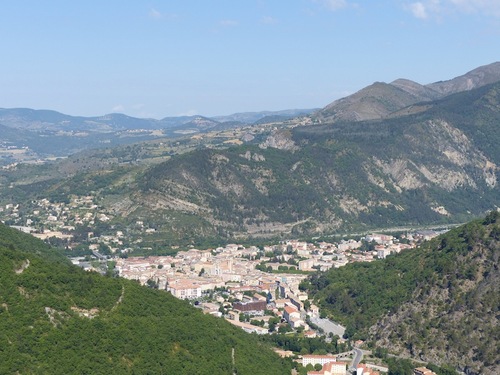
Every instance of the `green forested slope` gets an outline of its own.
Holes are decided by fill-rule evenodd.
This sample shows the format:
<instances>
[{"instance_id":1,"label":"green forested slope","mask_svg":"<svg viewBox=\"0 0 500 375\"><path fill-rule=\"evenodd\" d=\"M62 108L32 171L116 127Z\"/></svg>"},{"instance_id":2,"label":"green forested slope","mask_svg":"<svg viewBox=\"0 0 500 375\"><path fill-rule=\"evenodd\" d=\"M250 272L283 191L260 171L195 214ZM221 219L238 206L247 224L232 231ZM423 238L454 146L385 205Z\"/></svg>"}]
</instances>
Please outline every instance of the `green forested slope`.
<instances>
[{"instance_id":1,"label":"green forested slope","mask_svg":"<svg viewBox=\"0 0 500 375\"><path fill-rule=\"evenodd\" d=\"M319 275L315 275L300 286L312 293L318 304L336 320L346 324L348 334L369 339L377 344L398 353L436 363L449 363L463 370L469 368L470 373L495 374L500 368L500 355L498 351L500 340L500 272L498 266L500 254L500 212L492 212L484 219L475 221L446 233L414 250L409 250L377 262L354 264Z\"/></svg>"},{"instance_id":2,"label":"green forested slope","mask_svg":"<svg viewBox=\"0 0 500 375\"><path fill-rule=\"evenodd\" d=\"M50 260L45 259L46 252L50 252L43 243L0 224L0 374L9 374L231 374L235 371L239 374L290 374L291 365L284 362L261 342L221 319L205 315L185 302L176 299L163 291L148 289L128 280L106 278L94 273L86 273L53 253ZM231 351L235 352L233 365Z\"/></svg>"}]
</instances>

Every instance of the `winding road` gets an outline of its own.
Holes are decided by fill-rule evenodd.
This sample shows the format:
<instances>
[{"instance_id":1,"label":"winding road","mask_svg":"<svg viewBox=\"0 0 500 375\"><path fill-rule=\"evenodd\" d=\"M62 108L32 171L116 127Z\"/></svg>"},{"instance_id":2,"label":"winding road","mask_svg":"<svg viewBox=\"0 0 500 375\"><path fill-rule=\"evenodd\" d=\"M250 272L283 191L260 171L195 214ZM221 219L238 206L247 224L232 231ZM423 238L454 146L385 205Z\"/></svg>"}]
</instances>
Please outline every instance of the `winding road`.
<instances>
[{"instance_id":1,"label":"winding road","mask_svg":"<svg viewBox=\"0 0 500 375\"><path fill-rule=\"evenodd\" d=\"M363 352L361 349L357 348L353 348L354 355L353 359L349 368L349 372L350 371L354 373L356 372L357 367L363 358Z\"/></svg>"}]
</instances>

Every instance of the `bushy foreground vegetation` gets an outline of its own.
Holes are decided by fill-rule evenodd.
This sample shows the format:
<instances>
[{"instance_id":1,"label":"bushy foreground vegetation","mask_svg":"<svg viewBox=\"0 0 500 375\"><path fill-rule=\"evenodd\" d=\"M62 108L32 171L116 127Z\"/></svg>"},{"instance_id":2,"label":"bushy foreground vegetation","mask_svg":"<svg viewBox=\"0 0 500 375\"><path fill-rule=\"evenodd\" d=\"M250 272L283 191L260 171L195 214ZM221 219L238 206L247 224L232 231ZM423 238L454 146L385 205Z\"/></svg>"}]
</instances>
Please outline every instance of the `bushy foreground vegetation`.
<instances>
[{"instance_id":1,"label":"bushy foreground vegetation","mask_svg":"<svg viewBox=\"0 0 500 375\"><path fill-rule=\"evenodd\" d=\"M291 363L282 360L270 350L267 344L222 320L205 315L185 302L174 298L165 292L145 288L132 281L104 277L94 273L87 273L72 265L38 240L0 225L0 373L75 374L290 374Z\"/></svg>"},{"instance_id":2,"label":"bushy foreground vegetation","mask_svg":"<svg viewBox=\"0 0 500 375\"><path fill-rule=\"evenodd\" d=\"M414 357L427 358L437 363L451 363L462 368L468 365L477 368L498 368L500 358L497 350L500 339L499 316L500 304L498 260L500 256L500 213L494 210L484 218L459 227L424 244L419 248L406 251L378 262L350 264L340 269L333 269L323 274L315 274L300 285L309 291L320 306L334 319L347 325L346 335L356 338L364 338Z\"/></svg>"}]
</instances>

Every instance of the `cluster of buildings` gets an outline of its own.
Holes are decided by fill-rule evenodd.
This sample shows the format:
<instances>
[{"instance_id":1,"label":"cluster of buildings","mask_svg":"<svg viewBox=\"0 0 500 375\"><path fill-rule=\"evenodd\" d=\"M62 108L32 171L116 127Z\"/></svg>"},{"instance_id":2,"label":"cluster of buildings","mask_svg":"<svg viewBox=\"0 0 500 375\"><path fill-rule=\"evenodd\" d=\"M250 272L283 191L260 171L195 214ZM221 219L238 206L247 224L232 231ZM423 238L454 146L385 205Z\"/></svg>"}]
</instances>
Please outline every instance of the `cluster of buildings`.
<instances>
[{"instance_id":1,"label":"cluster of buildings","mask_svg":"<svg viewBox=\"0 0 500 375\"><path fill-rule=\"evenodd\" d=\"M404 243L390 235L370 234L358 240L351 239L334 242L323 242L312 243L296 240L283 241L277 244L260 247L231 244L214 249L181 251L174 256L133 257L133 251L128 247L131 242L131 233L140 243L140 235L147 235L155 231L139 220L128 228L105 233L98 230L99 224L108 222L113 219L113 215L103 210L92 195L74 196L66 202L51 202L47 198L20 204L6 204L0 208L0 218L10 225L44 240L56 238L71 249L74 244L87 245L95 257L104 261L111 257L116 263L116 270L121 277L136 280L141 284L167 290L177 298L198 301L201 308L208 313L229 318L247 331L263 333L276 323L274 318L279 318L279 326L286 323L292 330L302 330L311 335L303 305L307 303L308 313L313 316L319 315L318 309L308 301L308 295L299 289L299 285L309 272L320 271L341 267L351 262L370 262L413 247L420 238L417 234L406 235ZM245 326L249 321L239 321L240 314L260 321L259 325ZM80 264L89 269L93 267L91 263L74 259L74 263ZM103 245L108 251L105 257L102 252Z\"/></svg>"},{"instance_id":2,"label":"cluster of buildings","mask_svg":"<svg viewBox=\"0 0 500 375\"><path fill-rule=\"evenodd\" d=\"M303 355L301 360L304 367L310 365L315 366L320 365L322 369L313 371L308 371L306 375L345 375L349 373L348 371L349 363L338 360L337 356L331 355ZM356 375L380 375L380 372L366 364L359 364L353 373Z\"/></svg>"},{"instance_id":3,"label":"cluster of buildings","mask_svg":"<svg viewBox=\"0 0 500 375\"><path fill-rule=\"evenodd\" d=\"M177 298L190 300L206 313L225 318L233 324L250 333L267 334L272 331L300 331L307 337L314 337L318 334L308 324L308 317L319 317L319 308L309 301L306 293L300 290L299 285L307 276L308 272L321 271L341 267L352 262L370 262L415 247L418 242L432 238L439 234L430 230L408 234L398 239L390 235L370 234L358 240L343 240L336 242L322 242L312 243L296 240L283 241L278 244L260 247L231 244L214 249L202 250L195 249L179 252L174 256L133 257L126 245L130 241L122 231L116 230L114 234L97 235L92 231L79 233L77 227L91 228L111 220L113 216L105 212L97 205L94 196L73 197L71 201L54 203L46 199L33 201L28 204L6 204L0 208L0 218L10 225L44 240L55 238L64 242L70 247L76 241L85 243L97 259L107 262L112 259L116 262L115 269L119 276L137 281L141 284L168 291ZM305 355L301 358L303 366L321 364L321 370L309 371L308 375L345 375L349 364L337 360L335 356ZM356 370L356 375L379 375L377 371L361 363ZM142 222L137 221L131 231L147 235L155 229L146 228ZM434 375L432 371L425 368L417 368L414 375ZM80 262L82 258L74 258L73 262L92 269L91 262ZM103 244L111 251L106 257L99 253Z\"/></svg>"},{"instance_id":4,"label":"cluster of buildings","mask_svg":"<svg viewBox=\"0 0 500 375\"><path fill-rule=\"evenodd\" d=\"M247 248L233 244L213 250L191 250L179 253L174 256L158 256L142 258L132 257L116 259L116 269L119 276L169 291L176 298L196 300L198 306L208 313L218 316L224 316L247 331L259 333L269 333L269 319L279 317L278 324L287 323L294 329L301 327L308 328L305 320L304 303L307 299L307 294L299 290L300 283L308 274L269 273L258 270L260 249L256 247ZM241 314L260 321L262 325L247 325L239 320Z\"/></svg>"},{"instance_id":5,"label":"cluster of buildings","mask_svg":"<svg viewBox=\"0 0 500 375\"><path fill-rule=\"evenodd\" d=\"M253 246L247 247L236 244L231 244L211 250L200 250L194 249L177 253L175 256L159 256L116 258L116 269L120 277L136 280L140 283L169 291L176 298L194 300L206 313L225 317L246 331L261 334L268 333L278 317L278 328L285 323L291 330L299 330L312 337L316 334L307 323L307 315L314 317L320 316L318 308L308 300L307 293L300 290L299 283L308 276L308 271L325 271L333 267L340 267L351 262L370 261L413 247L416 239L411 235L407 236L407 243L401 243L392 236L377 234L371 234L360 240L344 240L336 243L320 242L315 244L296 240L284 241L276 245L265 246L261 248ZM249 324L249 320L253 320L253 324Z\"/></svg>"},{"instance_id":6,"label":"cluster of buildings","mask_svg":"<svg viewBox=\"0 0 500 375\"><path fill-rule=\"evenodd\" d=\"M114 219L114 213L110 212L99 205L95 196L89 194L85 196L74 196L62 202L54 202L47 199L42 199L21 203L8 203L0 207L0 219L5 223L44 240L55 238L70 249L78 245L88 246L90 250L97 250L104 244L111 254L131 253L134 246L140 246L145 237L154 233L155 229L149 227L139 220L123 228L113 230L113 225L108 224ZM439 233L431 231L407 235L405 243L400 242L392 236L380 234L371 234L360 240L344 240L332 243L322 242L315 244L298 241L287 241L278 245L264 246L263 253L277 253L267 259L252 248L246 250L246 256L253 260L259 255L261 270L272 271L300 270L305 271L325 271L333 267L340 267L350 262L363 261L372 261L377 258L383 259L389 255L412 247L421 239L427 239ZM366 251L366 243L370 243L370 251ZM281 251L277 252L278 247Z\"/></svg>"},{"instance_id":7,"label":"cluster of buildings","mask_svg":"<svg viewBox=\"0 0 500 375\"><path fill-rule=\"evenodd\" d=\"M87 232L87 238L82 239L78 232L81 227L92 228L97 227L103 223L108 223L114 218L115 214L98 204L98 200L93 194L82 196L74 195L64 201L56 202L45 199L40 199L21 203L7 203L0 207L0 220L43 239L54 237L67 241L69 247L78 244L104 244L110 247L112 252L132 250L124 247L124 243L135 243L140 244L144 236L154 233L156 229L148 227L141 220L131 224L125 229L112 231L107 228L112 226L103 226L107 229L105 234L94 235L92 231ZM298 258L303 257L296 266L304 271L313 269L326 270L330 267L336 267L344 265L350 261L371 261L374 257L383 258L389 254L403 250L422 238L429 239L439 233L432 231L420 231L408 236L409 244L403 244L398 242L391 236L380 234L373 234L365 237L364 241L376 243L377 247L374 251L369 252L363 251L355 253L362 245L362 241L350 240L345 240L334 243L322 243L314 245L298 241L290 241L286 244L292 246ZM282 262L268 262L268 266L274 270L283 265ZM289 260L291 254L283 254L285 260ZM275 246L267 246L264 251L272 250ZM347 259L343 254L347 252L352 252Z\"/></svg>"},{"instance_id":8,"label":"cluster of buildings","mask_svg":"<svg viewBox=\"0 0 500 375\"><path fill-rule=\"evenodd\" d=\"M100 222L105 222L111 219L95 202L95 198L91 196L85 196L83 197L75 197L69 202L52 202L46 198L20 204L7 204L3 207L0 207L0 216L4 222L14 223L13 226L22 231L33 235L38 238L45 239L53 237L65 240L70 244L75 236L75 230L78 225L85 226L94 226ZM107 238L93 238L93 232L87 232L86 237L89 242L102 242L111 240ZM121 245L119 233L113 239L117 246Z\"/></svg>"}]
</instances>

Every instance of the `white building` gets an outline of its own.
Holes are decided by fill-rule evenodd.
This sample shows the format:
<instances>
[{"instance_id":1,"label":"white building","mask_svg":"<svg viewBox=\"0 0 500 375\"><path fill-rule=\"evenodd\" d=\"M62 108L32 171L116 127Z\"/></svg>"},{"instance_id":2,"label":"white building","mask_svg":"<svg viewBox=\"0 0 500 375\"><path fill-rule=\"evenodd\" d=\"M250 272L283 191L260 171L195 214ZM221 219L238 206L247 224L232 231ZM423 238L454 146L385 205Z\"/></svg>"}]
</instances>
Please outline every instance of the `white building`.
<instances>
[{"instance_id":1,"label":"white building","mask_svg":"<svg viewBox=\"0 0 500 375\"><path fill-rule=\"evenodd\" d=\"M332 362L336 362L336 357L331 355L304 355L302 358L302 364L304 367L311 363L314 367L314 365L319 364L323 366L328 363Z\"/></svg>"},{"instance_id":2,"label":"white building","mask_svg":"<svg viewBox=\"0 0 500 375\"><path fill-rule=\"evenodd\" d=\"M167 286L167 290L174 296L180 299L192 299L201 297L202 293L202 289L201 286L194 283L188 280L180 280L174 283Z\"/></svg>"}]
</instances>

